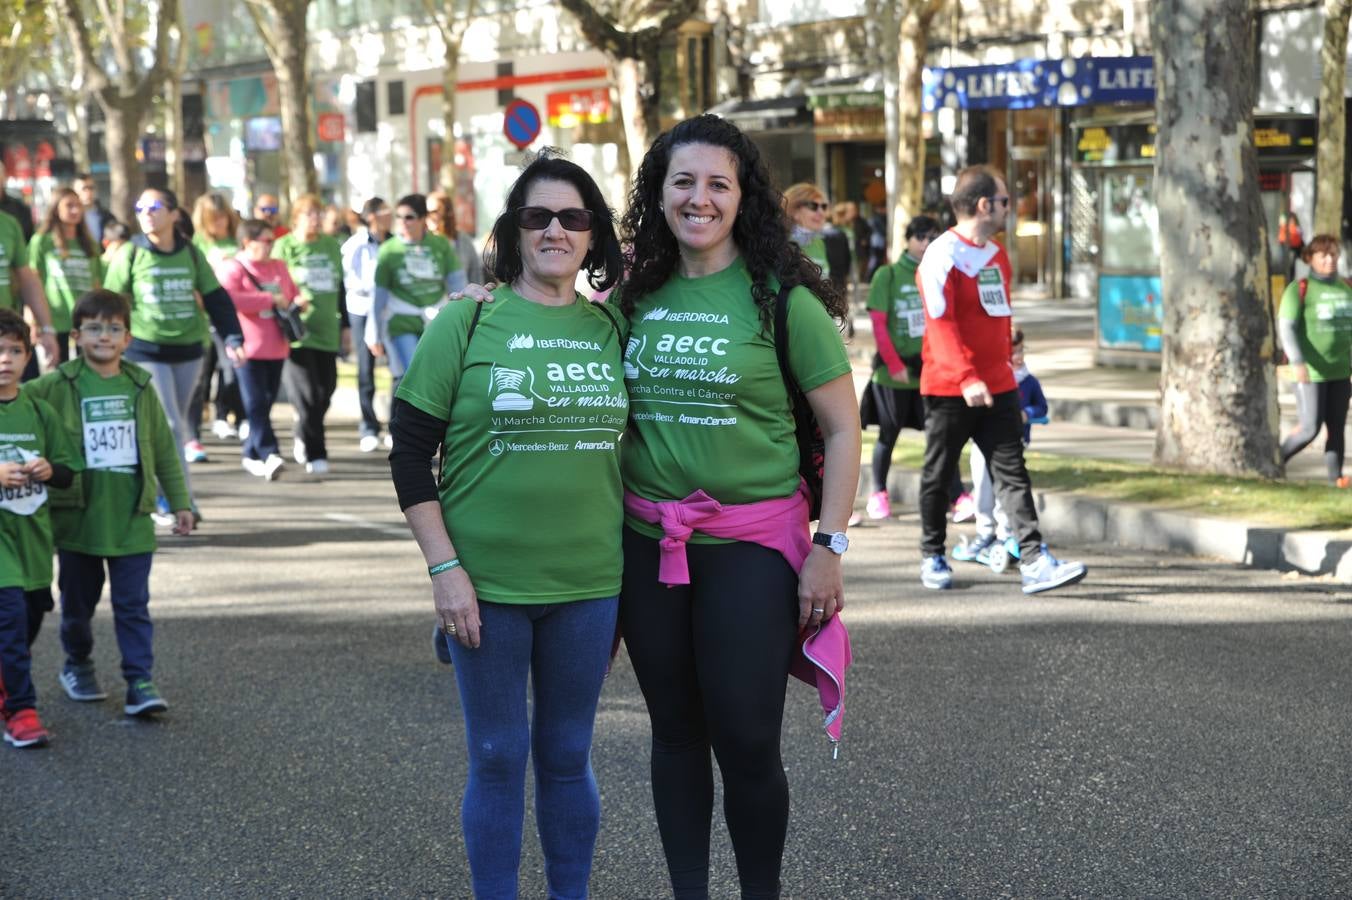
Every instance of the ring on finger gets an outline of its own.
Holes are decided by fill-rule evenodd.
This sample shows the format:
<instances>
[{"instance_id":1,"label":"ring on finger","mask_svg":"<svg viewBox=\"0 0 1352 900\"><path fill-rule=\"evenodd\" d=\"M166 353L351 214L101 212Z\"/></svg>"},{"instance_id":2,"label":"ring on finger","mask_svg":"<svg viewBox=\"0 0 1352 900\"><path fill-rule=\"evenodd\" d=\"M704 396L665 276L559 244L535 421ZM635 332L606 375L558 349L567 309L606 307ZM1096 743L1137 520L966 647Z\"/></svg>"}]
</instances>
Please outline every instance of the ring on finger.
<instances>
[{"instance_id":1,"label":"ring on finger","mask_svg":"<svg viewBox=\"0 0 1352 900\"><path fill-rule=\"evenodd\" d=\"M454 623L450 623L448 622L445 626L445 632L450 635L454 635L457 633L457 629Z\"/></svg>"},{"instance_id":2,"label":"ring on finger","mask_svg":"<svg viewBox=\"0 0 1352 900\"><path fill-rule=\"evenodd\" d=\"M812 608L812 613L819 615L824 615L824 608L817 608L816 607Z\"/></svg>"}]
</instances>

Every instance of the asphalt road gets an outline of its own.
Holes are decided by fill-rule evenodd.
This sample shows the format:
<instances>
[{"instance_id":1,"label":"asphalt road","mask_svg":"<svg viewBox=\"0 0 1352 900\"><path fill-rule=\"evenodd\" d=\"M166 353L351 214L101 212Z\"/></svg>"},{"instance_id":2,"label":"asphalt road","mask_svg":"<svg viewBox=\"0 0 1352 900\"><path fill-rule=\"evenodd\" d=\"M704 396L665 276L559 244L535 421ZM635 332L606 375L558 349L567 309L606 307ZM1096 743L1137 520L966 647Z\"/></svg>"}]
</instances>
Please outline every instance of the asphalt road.
<instances>
[{"instance_id":1,"label":"asphalt road","mask_svg":"<svg viewBox=\"0 0 1352 900\"><path fill-rule=\"evenodd\" d=\"M986 897L1327 896L1352 893L1352 593L1338 584L1183 558L1157 558L1101 547L1053 547L1092 566L1088 581L1065 591L1025 599L1015 577L961 565L955 590L935 594L918 586L915 517L903 510L894 522L856 530L847 561L847 610L855 654L841 757L832 761L810 690L791 683L783 753L794 799L783 891L794 898ZM7 897L469 897L457 814L464 775L462 730L451 671L432 658L429 590L420 558L395 504L382 455L356 454L349 428L338 427L333 475L318 483L289 470L272 486L242 474L225 444L210 443L214 462L193 468L206 522L191 539L164 538L152 581L158 682L172 710L151 724L124 720L118 691L104 704L74 704L56 686L60 655L53 616L35 646L35 677L53 745L37 752L0 748L0 895ZM669 897L647 786L647 720L628 662L622 652L604 690L594 752L605 812L592 885L597 898ZM121 687L107 601L96 618L96 659L106 688ZM715 823L714 896L736 897L734 866L721 821ZM544 897L539 846L528 832L521 896Z\"/></svg>"}]
</instances>

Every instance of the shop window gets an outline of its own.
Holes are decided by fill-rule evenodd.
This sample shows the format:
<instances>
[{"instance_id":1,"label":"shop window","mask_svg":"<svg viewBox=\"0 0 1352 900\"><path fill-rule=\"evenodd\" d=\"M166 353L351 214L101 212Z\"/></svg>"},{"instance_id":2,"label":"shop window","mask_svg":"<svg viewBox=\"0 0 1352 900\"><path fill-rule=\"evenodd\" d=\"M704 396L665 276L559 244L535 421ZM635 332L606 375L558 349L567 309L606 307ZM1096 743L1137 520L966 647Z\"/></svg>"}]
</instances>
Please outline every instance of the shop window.
<instances>
[{"instance_id":1,"label":"shop window","mask_svg":"<svg viewBox=\"0 0 1352 900\"><path fill-rule=\"evenodd\" d=\"M355 125L357 133L368 133L376 131L378 119L376 105L376 81L361 82L356 86L355 107Z\"/></svg>"},{"instance_id":2,"label":"shop window","mask_svg":"<svg viewBox=\"0 0 1352 900\"><path fill-rule=\"evenodd\" d=\"M405 115L405 86L403 80L395 80L387 83L387 111L390 116Z\"/></svg>"}]
</instances>

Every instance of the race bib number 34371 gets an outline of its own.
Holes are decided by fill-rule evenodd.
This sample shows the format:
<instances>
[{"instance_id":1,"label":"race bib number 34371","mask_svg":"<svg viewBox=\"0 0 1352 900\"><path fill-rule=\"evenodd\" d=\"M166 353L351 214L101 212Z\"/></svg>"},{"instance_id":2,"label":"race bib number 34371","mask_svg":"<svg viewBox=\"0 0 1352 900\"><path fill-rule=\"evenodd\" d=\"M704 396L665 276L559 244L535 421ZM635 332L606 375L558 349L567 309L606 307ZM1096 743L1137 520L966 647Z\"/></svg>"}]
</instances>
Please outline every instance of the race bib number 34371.
<instances>
[{"instance_id":1,"label":"race bib number 34371","mask_svg":"<svg viewBox=\"0 0 1352 900\"><path fill-rule=\"evenodd\" d=\"M82 401L82 418L86 468L95 469L136 466L138 462L135 419L130 397L121 396L86 398Z\"/></svg>"}]
</instances>

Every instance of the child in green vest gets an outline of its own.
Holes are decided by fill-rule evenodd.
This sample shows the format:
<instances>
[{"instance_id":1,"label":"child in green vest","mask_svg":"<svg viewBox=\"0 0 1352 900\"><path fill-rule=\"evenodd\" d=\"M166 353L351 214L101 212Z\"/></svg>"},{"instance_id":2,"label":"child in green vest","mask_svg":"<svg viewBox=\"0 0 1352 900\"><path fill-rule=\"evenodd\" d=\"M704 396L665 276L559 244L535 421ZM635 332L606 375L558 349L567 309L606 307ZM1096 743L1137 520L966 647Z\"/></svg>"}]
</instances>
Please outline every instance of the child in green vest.
<instances>
[{"instance_id":1,"label":"child in green vest","mask_svg":"<svg viewBox=\"0 0 1352 900\"><path fill-rule=\"evenodd\" d=\"M178 446L148 371L122 358L130 340L130 305L124 296L103 289L83 294L71 315L81 354L25 388L52 405L69 435L78 435L83 445L84 474L68 491L54 492L52 505L62 607L61 640L67 657L59 679L68 697L77 701L98 701L107 698L95 675L91 621L107 575L123 675L128 685L124 713L143 717L168 709L151 679L153 627L148 613L150 568L156 541L152 518L159 489L175 513L174 534L190 534L193 519Z\"/></svg>"},{"instance_id":2,"label":"child in green vest","mask_svg":"<svg viewBox=\"0 0 1352 900\"><path fill-rule=\"evenodd\" d=\"M36 693L32 683L30 646L46 607L36 601L51 584L53 539L48 503L48 487L69 486L80 463L53 408L20 388L20 380L34 349L28 324L13 310L0 309L0 680L0 711L5 721L4 741L19 748L45 745L49 737L36 712Z\"/></svg>"}]
</instances>

